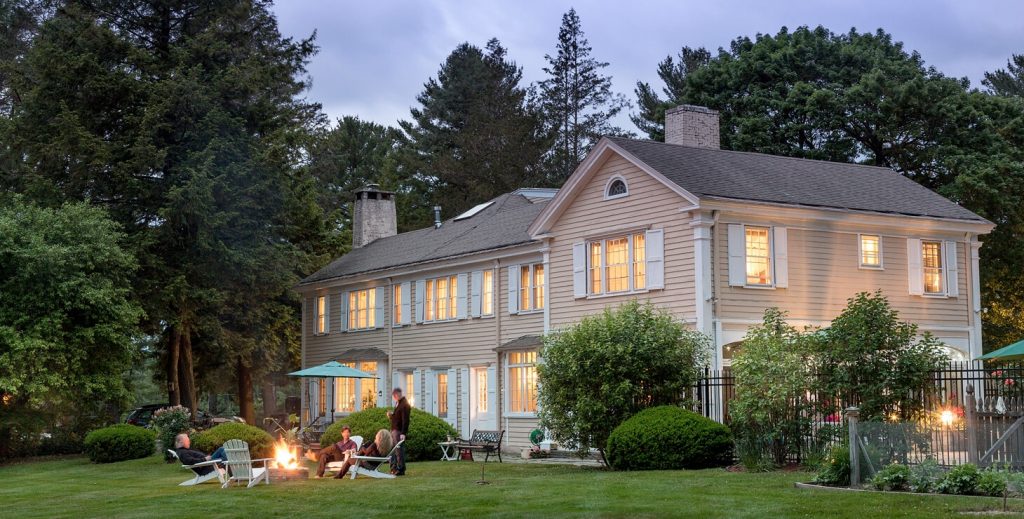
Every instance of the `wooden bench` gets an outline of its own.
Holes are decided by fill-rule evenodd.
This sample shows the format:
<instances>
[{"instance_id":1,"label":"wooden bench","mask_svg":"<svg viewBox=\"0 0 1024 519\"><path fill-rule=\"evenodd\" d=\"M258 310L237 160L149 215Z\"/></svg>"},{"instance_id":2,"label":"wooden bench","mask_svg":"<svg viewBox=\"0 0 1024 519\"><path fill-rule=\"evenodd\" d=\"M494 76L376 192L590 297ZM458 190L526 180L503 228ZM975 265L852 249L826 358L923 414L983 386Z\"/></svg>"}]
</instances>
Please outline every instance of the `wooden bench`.
<instances>
[{"instance_id":1,"label":"wooden bench","mask_svg":"<svg viewBox=\"0 0 1024 519\"><path fill-rule=\"evenodd\" d=\"M481 451L485 453L485 464L489 459L490 455L496 453L500 463L502 462L501 455L501 441L504 435L504 431L474 430L469 440L464 440L460 439L457 444L457 448L462 452L469 452L471 458L474 451Z\"/></svg>"}]
</instances>

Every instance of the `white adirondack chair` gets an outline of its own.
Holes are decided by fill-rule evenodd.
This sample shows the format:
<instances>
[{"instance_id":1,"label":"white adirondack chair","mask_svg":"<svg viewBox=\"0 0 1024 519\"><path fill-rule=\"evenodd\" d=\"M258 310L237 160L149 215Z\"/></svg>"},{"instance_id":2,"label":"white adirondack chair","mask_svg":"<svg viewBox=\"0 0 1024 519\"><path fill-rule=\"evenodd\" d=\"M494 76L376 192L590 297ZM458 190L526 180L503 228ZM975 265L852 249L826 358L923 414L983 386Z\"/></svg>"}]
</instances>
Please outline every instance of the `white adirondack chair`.
<instances>
[{"instance_id":1,"label":"white adirondack chair","mask_svg":"<svg viewBox=\"0 0 1024 519\"><path fill-rule=\"evenodd\" d=\"M333 471L340 470L344 463L344 461L335 461L327 464L327 470ZM362 447L363 437L356 435L358 436L350 436L350 440L352 440L357 446L357 450Z\"/></svg>"},{"instance_id":2,"label":"white adirondack chair","mask_svg":"<svg viewBox=\"0 0 1024 519\"><path fill-rule=\"evenodd\" d=\"M192 465L182 465L183 468L191 470L196 475L191 479L180 483L179 486L192 486L216 479L223 484L225 480L224 470L217 466L218 460L211 460ZM202 474L197 469L209 466L213 466L213 471ZM174 450L168 449L168 451L173 458L180 461L180 459Z\"/></svg>"},{"instance_id":3,"label":"white adirondack chair","mask_svg":"<svg viewBox=\"0 0 1024 519\"><path fill-rule=\"evenodd\" d=\"M357 475L361 474L368 477L384 479L393 479L397 476L381 470L384 465L389 465L392 456L396 455L400 447L406 440L401 440L395 445L387 456L383 457L376 457L355 455L351 457L358 462L350 468L351 479L356 479ZM362 466L362 462L367 462L372 465L376 462L376 466L372 468Z\"/></svg>"},{"instance_id":4,"label":"white adirondack chair","mask_svg":"<svg viewBox=\"0 0 1024 519\"><path fill-rule=\"evenodd\" d=\"M272 458L251 459L248 444L240 439L230 439L223 446L228 459L226 463L229 470L229 475L222 485L224 489L232 482L246 482L249 489L263 480L268 486L270 484L269 471L267 464ZM261 467L253 466L260 463Z\"/></svg>"}]
</instances>

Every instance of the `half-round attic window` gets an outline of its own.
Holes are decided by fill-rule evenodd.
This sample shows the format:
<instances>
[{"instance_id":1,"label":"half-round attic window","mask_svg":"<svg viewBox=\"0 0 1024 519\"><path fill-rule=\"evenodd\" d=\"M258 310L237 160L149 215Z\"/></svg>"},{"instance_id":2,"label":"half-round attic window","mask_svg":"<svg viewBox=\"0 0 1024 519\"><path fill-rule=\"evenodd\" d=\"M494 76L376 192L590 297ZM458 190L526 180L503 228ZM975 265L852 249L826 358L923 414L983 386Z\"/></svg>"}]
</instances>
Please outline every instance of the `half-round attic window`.
<instances>
[{"instance_id":1,"label":"half-round attic window","mask_svg":"<svg viewBox=\"0 0 1024 519\"><path fill-rule=\"evenodd\" d=\"M606 198L616 198L628 195L628 189L624 180L620 178L615 178L609 182L606 192Z\"/></svg>"}]
</instances>

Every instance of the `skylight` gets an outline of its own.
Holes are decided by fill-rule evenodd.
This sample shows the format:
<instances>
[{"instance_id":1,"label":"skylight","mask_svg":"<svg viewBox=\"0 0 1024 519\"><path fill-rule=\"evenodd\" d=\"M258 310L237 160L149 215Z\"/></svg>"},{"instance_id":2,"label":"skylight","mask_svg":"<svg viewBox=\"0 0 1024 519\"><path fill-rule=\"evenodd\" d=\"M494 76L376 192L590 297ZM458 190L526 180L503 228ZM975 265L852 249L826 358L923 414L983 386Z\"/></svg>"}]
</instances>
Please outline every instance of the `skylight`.
<instances>
[{"instance_id":1,"label":"skylight","mask_svg":"<svg viewBox=\"0 0 1024 519\"><path fill-rule=\"evenodd\" d=\"M455 221L467 219L477 214L485 209L494 203L493 200L475 206L454 218Z\"/></svg>"}]
</instances>

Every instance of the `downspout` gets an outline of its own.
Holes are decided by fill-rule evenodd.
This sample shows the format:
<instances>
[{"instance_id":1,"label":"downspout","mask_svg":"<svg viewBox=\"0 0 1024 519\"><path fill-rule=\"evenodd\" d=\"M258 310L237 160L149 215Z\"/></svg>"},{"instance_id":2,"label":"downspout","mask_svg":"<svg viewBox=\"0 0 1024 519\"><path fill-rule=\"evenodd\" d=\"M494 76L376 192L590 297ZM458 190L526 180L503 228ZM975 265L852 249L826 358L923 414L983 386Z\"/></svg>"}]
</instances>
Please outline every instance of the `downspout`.
<instances>
[{"instance_id":1,"label":"downspout","mask_svg":"<svg viewBox=\"0 0 1024 519\"><path fill-rule=\"evenodd\" d=\"M495 341L496 347L501 347L501 320L503 313L501 310L502 294L500 293L501 279L501 267L499 259L495 259L493 263L494 294L497 301L494 302L495 316ZM503 382L502 378L503 368L501 360L502 353L498 352L495 372L496 402L494 402L496 415L495 418L496 424L500 424L504 414L503 401ZM508 431L508 418L504 417L505 426L503 430ZM505 445L508 445L507 433L505 434Z\"/></svg>"}]
</instances>

